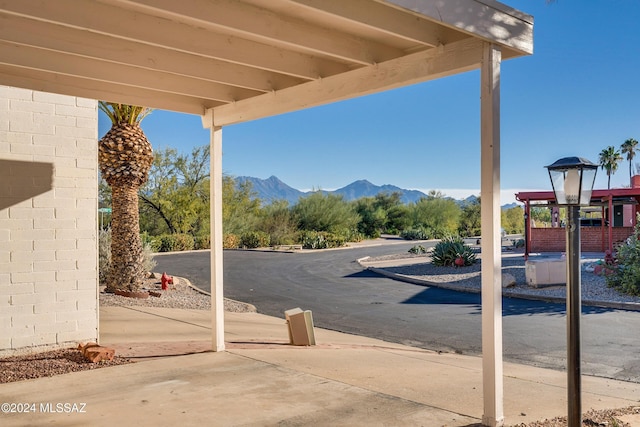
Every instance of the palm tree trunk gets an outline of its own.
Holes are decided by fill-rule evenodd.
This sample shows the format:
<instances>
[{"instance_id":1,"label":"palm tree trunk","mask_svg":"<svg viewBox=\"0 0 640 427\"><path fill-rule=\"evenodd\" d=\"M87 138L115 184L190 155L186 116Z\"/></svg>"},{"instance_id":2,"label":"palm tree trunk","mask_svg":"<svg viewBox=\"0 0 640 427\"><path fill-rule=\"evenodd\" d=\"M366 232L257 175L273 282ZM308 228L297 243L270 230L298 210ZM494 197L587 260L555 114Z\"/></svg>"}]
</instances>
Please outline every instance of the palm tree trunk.
<instances>
[{"instance_id":1,"label":"palm tree trunk","mask_svg":"<svg viewBox=\"0 0 640 427\"><path fill-rule=\"evenodd\" d=\"M139 186L126 183L119 182L112 186L112 207L113 211L112 220L111 267L107 279L107 291L119 290L130 291L137 291L141 288L143 278L146 272L142 266L143 253L139 230L138 191Z\"/></svg>"}]
</instances>

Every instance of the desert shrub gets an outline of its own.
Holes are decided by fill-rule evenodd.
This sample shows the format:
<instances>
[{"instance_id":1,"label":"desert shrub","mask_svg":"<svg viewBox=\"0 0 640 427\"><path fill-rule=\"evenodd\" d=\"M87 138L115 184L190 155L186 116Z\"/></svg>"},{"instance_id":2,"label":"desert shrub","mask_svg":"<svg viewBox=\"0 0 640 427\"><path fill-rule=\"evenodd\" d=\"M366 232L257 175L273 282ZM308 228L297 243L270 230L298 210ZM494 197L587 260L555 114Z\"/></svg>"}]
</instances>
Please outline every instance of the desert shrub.
<instances>
[{"instance_id":1,"label":"desert shrub","mask_svg":"<svg viewBox=\"0 0 640 427\"><path fill-rule=\"evenodd\" d=\"M158 252L169 252L174 250L174 240L171 234L162 234L164 235L157 236L157 244Z\"/></svg>"},{"instance_id":2,"label":"desert shrub","mask_svg":"<svg viewBox=\"0 0 640 427\"><path fill-rule=\"evenodd\" d=\"M210 249L211 247L210 241L210 237L209 233L204 235L199 235L194 238L194 249Z\"/></svg>"},{"instance_id":3,"label":"desert shrub","mask_svg":"<svg viewBox=\"0 0 640 427\"><path fill-rule=\"evenodd\" d=\"M105 286L108 272L111 265L111 229L106 230L100 230L99 233L98 247L99 259L99 283Z\"/></svg>"},{"instance_id":4,"label":"desert shrub","mask_svg":"<svg viewBox=\"0 0 640 427\"><path fill-rule=\"evenodd\" d=\"M329 242L329 248L335 248L344 246L348 241L358 241L358 233L353 233L353 232L349 234L350 238L343 235L331 233L325 233L327 241ZM362 238L359 239L362 240Z\"/></svg>"},{"instance_id":5,"label":"desert shrub","mask_svg":"<svg viewBox=\"0 0 640 427\"><path fill-rule=\"evenodd\" d=\"M298 202L292 209L292 215L297 225L299 230L342 234L345 238L352 237L348 235L356 230L360 219L354 205L345 201L341 195L331 194L324 194L319 191L317 191L308 196L301 198Z\"/></svg>"},{"instance_id":6,"label":"desert shrub","mask_svg":"<svg viewBox=\"0 0 640 427\"><path fill-rule=\"evenodd\" d=\"M516 248L522 248L525 246L525 242L524 239L520 239L513 241L513 246Z\"/></svg>"},{"instance_id":7,"label":"desert shrub","mask_svg":"<svg viewBox=\"0 0 640 427\"><path fill-rule=\"evenodd\" d=\"M99 230L98 241L99 271L99 283L102 285L106 285L106 283L108 272L111 266L111 229L107 229L105 230ZM143 251L142 256L143 256L142 263L145 271L149 272L153 270L157 264L153 257L153 250L148 240L142 236Z\"/></svg>"},{"instance_id":8,"label":"desert shrub","mask_svg":"<svg viewBox=\"0 0 640 427\"><path fill-rule=\"evenodd\" d=\"M376 199L372 197L364 197L355 201L354 204L357 213L360 215L361 219L358 225L358 230L369 238L379 238L383 229L384 229L388 219L386 210L376 204Z\"/></svg>"},{"instance_id":9,"label":"desert shrub","mask_svg":"<svg viewBox=\"0 0 640 427\"><path fill-rule=\"evenodd\" d=\"M608 286L616 289L620 292L631 295L640 295L640 222L638 222L635 227L633 233L626 241L617 248L617 262L608 270L612 272L606 275L606 281ZM640 221L639 215L638 221Z\"/></svg>"},{"instance_id":10,"label":"desert shrub","mask_svg":"<svg viewBox=\"0 0 640 427\"><path fill-rule=\"evenodd\" d=\"M260 219L256 229L265 232L269 235L271 246L290 245L296 243L296 221L293 217L290 209L286 200L277 200L262 208Z\"/></svg>"},{"instance_id":11,"label":"desert shrub","mask_svg":"<svg viewBox=\"0 0 640 427\"><path fill-rule=\"evenodd\" d=\"M333 238L339 241L344 241L341 246L347 243L345 242L359 242L365 239L365 235L362 233L354 229L349 230L344 230L340 233L328 233L337 235Z\"/></svg>"},{"instance_id":12,"label":"desert shrub","mask_svg":"<svg viewBox=\"0 0 640 427\"><path fill-rule=\"evenodd\" d=\"M224 234L223 239L223 248L226 249L234 249L239 248L240 244L240 239L237 235L229 233L228 234Z\"/></svg>"},{"instance_id":13,"label":"desert shrub","mask_svg":"<svg viewBox=\"0 0 640 427\"><path fill-rule=\"evenodd\" d=\"M274 247L279 246L293 245L297 241L295 233L284 235L272 235L274 234L269 235L270 241L270 246Z\"/></svg>"},{"instance_id":14,"label":"desert shrub","mask_svg":"<svg viewBox=\"0 0 640 427\"><path fill-rule=\"evenodd\" d=\"M427 195L411 205L411 209L413 221L412 220L413 227L428 227L432 230L431 234L432 238L440 238L441 235L457 233L459 226L459 220L462 210L454 200L447 197L439 191L432 190Z\"/></svg>"},{"instance_id":15,"label":"desert shrub","mask_svg":"<svg viewBox=\"0 0 640 427\"><path fill-rule=\"evenodd\" d=\"M332 233L324 232L306 231L301 233L301 237L300 240L304 249L322 249L339 247L344 246L347 240L343 236Z\"/></svg>"},{"instance_id":16,"label":"desert shrub","mask_svg":"<svg viewBox=\"0 0 640 427\"><path fill-rule=\"evenodd\" d=\"M320 232L308 231L301 233L301 242L304 249L323 249L328 248L328 242L327 242L324 234Z\"/></svg>"},{"instance_id":17,"label":"desert shrub","mask_svg":"<svg viewBox=\"0 0 640 427\"><path fill-rule=\"evenodd\" d=\"M432 261L434 265L441 266L456 266L456 259L460 258L462 261L462 266L468 266L474 264L476 261L476 254L471 247L465 244L462 238L458 237L446 237L434 247L432 254Z\"/></svg>"},{"instance_id":18,"label":"desert shrub","mask_svg":"<svg viewBox=\"0 0 640 427\"><path fill-rule=\"evenodd\" d=\"M425 247L421 245L416 245L409 249L408 252L414 254L425 254L427 251Z\"/></svg>"},{"instance_id":19,"label":"desert shrub","mask_svg":"<svg viewBox=\"0 0 640 427\"><path fill-rule=\"evenodd\" d=\"M260 231L251 231L243 234L240 239L240 246L246 248L253 248L266 247L270 246L270 237L267 233Z\"/></svg>"},{"instance_id":20,"label":"desert shrub","mask_svg":"<svg viewBox=\"0 0 640 427\"><path fill-rule=\"evenodd\" d=\"M436 239L445 239L451 236L452 236L452 234L450 230L442 226L437 226L430 229L431 233L431 238Z\"/></svg>"},{"instance_id":21,"label":"desert shrub","mask_svg":"<svg viewBox=\"0 0 640 427\"><path fill-rule=\"evenodd\" d=\"M145 245L149 247L152 253L153 252L160 252L161 240L159 236L151 236L148 232L144 231L146 232L141 233L141 241L144 247Z\"/></svg>"},{"instance_id":22,"label":"desert shrub","mask_svg":"<svg viewBox=\"0 0 640 427\"><path fill-rule=\"evenodd\" d=\"M158 236L160 244L158 250L160 252L166 252L179 251L192 250L194 247L194 239L192 235L186 234L165 234Z\"/></svg>"},{"instance_id":23,"label":"desert shrub","mask_svg":"<svg viewBox=\"0 0 640 427\"><path fill-rule=\"evenodd\" d=\"M427 240L431 238L430 230L424 227L420 227L418 228L414 228L402 230L400 237L406 240Z\"/></svg>"},{"instance_id":24,"label":"desert shrub","mask_svg":"<svg viewBox=\"0 0 640 427\"><path fill-rule=\"evenodd\" d=\"M174 234L175 242L175 251L193 250L195 241L193 236L189 234Z\"/></svg>"},{"instance_id":25,"label":"desert shrub","mask_svg":"<svg viewBox=\"0 0 640 427\"><path fill-rule=\"evenodd\" d=\"M153 271L157 264L157 263L153 258L153 250L149 243L143 243L143 260L142 260L144 271L149 272Z\"/></svg>"},{"instance_id":26,"label":"desert shrub","mask_svg":"<svg viewBox=\"0 0 640 427\"><path fill-rule=\"evenodd\" d=\"M409 206L400 204L395 206L390 207L387 213L388 221L386 225L386 233L397 235L404 229L408 228L412 225L411 211Z\"/></svg>"},{"instance_id":27,"label":"desert shrub","mask_svg":"<svg viewBox=\"0 0 640 427\"><path fill-rule=\"evenodd\" d=\"M256 229L260 211L260 200L256 196L257 194L253 191L251 182L247 181L237 182L234 178L225 175L223 178L222 200L223 234L234 234L239 236L246 232Z\"/></svg>"}]
</instances>

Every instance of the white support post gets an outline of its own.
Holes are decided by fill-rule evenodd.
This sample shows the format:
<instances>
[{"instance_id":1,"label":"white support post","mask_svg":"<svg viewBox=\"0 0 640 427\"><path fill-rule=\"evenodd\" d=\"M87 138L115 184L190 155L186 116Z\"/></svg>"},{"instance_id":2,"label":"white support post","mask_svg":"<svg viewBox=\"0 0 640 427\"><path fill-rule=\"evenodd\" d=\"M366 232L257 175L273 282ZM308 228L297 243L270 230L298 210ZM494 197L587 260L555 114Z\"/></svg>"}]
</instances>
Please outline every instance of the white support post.
<instances>
[{"instance_id":1,"label":"white support post","mask_svg":"<svg viewBox=\"0 0 640 427\"><path fill-rule=\"evenodd\" d=\"M481 69L481 222L482 238L481 242L482 312L483 391L484 409L482 425L494 427L503 425L504 421L503 399L502 296L500 212L500 74L501 52L499 47L486 42L483 49L483 57Z\"/></svg>"},{"instance_id":2,"label":"white support post","mask_svg":"<svg viewBox=\"0 0 640 427\"><path fill-rule=\"evenodd\" d=\"M206 115L202 117L204 127L209 128L211 133L210 138L210 206L211 278L212 333L212 349L217 352L225 350L224 331L224 308L223 285L223 237L222 212L222 127L215 127L213 120L213 110L207 110Z\"/></svg>"}]
</instances>

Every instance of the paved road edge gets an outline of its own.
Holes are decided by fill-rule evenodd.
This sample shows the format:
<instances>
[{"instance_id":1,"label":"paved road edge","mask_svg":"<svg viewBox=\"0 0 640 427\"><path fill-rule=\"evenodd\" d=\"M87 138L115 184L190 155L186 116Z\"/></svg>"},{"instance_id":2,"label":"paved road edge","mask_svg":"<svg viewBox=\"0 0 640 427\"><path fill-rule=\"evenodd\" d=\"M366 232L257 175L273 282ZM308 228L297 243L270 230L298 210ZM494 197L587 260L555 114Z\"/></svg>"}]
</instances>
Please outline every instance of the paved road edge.
<instances>
[{"instance_id":1,"label":"paved road edge","mask_svg":"<svg viewBox=\"0 0 640 427\"><path fill-rule=\"evenodd\" d=\"M459 292L474 293L481 293L481 290L467 288L463 288L445 283L432 282L424 279L392 273L382 268L364 265L363 262L370 257L366 257L355 260L362 268L392 279L408 283L425 286L435 287ZM619 302L588 300L582 300L582 305L586 306L617 309L633 311L640 311L640 303ZM503 291L503 297L531 300L562 304L566 303L566 299L561 297L551 297L517 293L507 289Z\"/></svg>"}]
</instances>

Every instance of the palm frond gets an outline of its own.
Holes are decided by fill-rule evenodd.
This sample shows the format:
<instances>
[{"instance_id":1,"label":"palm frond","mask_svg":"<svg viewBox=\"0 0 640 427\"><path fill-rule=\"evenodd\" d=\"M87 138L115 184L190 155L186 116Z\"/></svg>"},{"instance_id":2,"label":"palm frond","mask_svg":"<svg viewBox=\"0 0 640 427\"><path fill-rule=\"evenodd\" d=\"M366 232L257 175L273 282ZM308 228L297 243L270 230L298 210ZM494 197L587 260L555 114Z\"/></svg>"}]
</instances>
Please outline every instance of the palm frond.
<instances>
[{"instance_id":1,"label":"palm frond","mask_svg":"<svg viewBox=\"0 0 640 427\"><path fill-rule=\"evenodd\" d=\"M635 157L637 145L638 145L638 141L632 138L628 138L621 146L621 153L623 154L627 154L626 159L630 161Z\"/></svg>"},{"instance_id":2,"label":"palm frond","mask_svg":"<svg viewBox=\"0 0 640 427\"><path fill-rule=\"evenodd\" d=\"M99 109L107 115L113 124L138 124L153 111L151 108L117 103L111 103L103 101L99 101Z\"/></svg>"}]
</instances>

